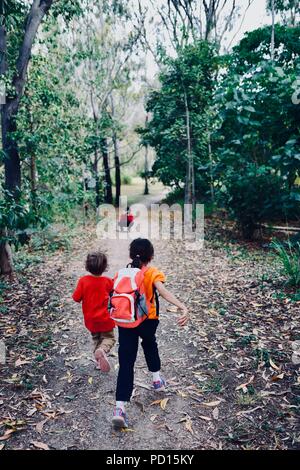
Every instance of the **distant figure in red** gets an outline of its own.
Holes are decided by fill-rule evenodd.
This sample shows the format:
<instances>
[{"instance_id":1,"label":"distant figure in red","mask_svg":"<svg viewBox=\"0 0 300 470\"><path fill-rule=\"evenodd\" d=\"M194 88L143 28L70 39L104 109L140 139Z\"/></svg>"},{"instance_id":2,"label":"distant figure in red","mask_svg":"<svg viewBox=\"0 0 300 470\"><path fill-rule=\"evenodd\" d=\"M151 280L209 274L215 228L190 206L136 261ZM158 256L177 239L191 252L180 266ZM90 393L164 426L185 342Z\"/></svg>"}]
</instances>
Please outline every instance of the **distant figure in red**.
<instances>
[{"instance_id":1,"label":"distant figure in red","mask_svg":"<svg viewBox=\"0 0 300 470\"><path fill-rule=\"evenodd\" d=\"M129 207L128 206L126 212L121 215L119 222L119 226L122 232L126 226L129 232L132 226L134 221L134 217Z\"/></svg>"}]
</instances>

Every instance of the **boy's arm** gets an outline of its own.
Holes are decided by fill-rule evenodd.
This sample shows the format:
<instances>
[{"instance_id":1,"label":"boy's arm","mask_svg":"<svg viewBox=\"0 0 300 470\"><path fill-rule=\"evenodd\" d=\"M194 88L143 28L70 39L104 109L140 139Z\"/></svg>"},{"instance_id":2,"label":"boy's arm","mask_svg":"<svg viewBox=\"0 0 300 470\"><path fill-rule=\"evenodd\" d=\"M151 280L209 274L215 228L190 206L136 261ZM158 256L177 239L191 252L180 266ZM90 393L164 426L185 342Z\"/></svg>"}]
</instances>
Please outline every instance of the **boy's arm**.
<instances>
[{"instance_id":1,"label":"boy's arm","mask_svg":"<svg viewBox=\"0 0 300 470\"><path fill-rule=\"evenodd\" d=\"M176 306L181 310L183 314L178 320L178 324L181 326L185 326L187 323L189 318L188 311L187 307L174 296L164 285L161 281L155 281L154 285L161 296L168 302Z\"/></svg>"},{"instance_id":2,"label":"boy's arm","mask_svg":"<svg viewBox=\"0 0 300 470\"><path fill-rule=\"evenodd\" d=\"M73 300L76 302L81 302L82 300L82 285L80 281L79 281L75 290L72 296Z\"/></svg>"}]
</instances>

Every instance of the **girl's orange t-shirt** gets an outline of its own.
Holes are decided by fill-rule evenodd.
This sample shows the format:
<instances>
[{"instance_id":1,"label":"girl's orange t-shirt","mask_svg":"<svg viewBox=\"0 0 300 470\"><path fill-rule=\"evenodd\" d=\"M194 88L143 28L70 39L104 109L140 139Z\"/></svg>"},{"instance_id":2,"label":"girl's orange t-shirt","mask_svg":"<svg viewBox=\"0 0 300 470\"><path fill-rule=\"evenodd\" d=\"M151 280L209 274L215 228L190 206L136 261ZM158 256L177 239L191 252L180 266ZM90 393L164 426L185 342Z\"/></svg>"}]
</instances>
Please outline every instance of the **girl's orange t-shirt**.
<instances>
[{"instance_id":1,"label":"girl's orange t-shirt","mask_svg":"<svg viewBox=\"0 0 300 470\"><path fill-rule=\"evenodd\" d=\"M164 274L155 267L151 265L144 273L144 284L146 297L150 304L150 309L148 315L148 319L153 320L158 319L156 308L154 289L155 288L154 283L158 281L165 282L166 278Z\"/></svg>"}]
</instances>

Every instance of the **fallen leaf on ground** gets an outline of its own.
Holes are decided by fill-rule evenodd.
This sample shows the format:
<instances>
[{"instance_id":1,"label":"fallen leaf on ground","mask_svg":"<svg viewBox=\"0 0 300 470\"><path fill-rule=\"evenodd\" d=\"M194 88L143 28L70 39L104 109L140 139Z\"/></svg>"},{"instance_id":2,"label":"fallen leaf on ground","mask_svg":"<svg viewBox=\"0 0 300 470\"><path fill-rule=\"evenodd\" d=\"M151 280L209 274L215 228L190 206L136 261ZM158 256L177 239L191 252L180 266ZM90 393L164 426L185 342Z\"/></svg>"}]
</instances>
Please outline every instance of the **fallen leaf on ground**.
<instances>
[{"instance_id":1,"label":"fallen leaf on ground","mask_svg":"<svg viewBox=\"0 0 300 470\"><path fill-rule=\"evenodd\" d=\"M269 362L272 368L279 371L280 369L272 360L270 357Z\"/></svg>"},{"instance_id":2,"label":"fallen leaf on ground","mask_svg":"<svg viewBox=\"0 0 300 470\"><path fill-rule=\"evenodd\" d=\"M31 361L29 360L23 360L19 358L20 359L17 359L15 363L15 367L17 367L27 364L31 363Z\"/></svg>"},{"instance_id":3,"label":"fallen leaf on ground","mask_svg":"<svg viewBox=\"0 0 300 470\"><path fill-rule=\"evenodd\" d=\"M192 423L191 418L188 417L186 420L185 425L185 427L193 436L194 432L192 427Z\"/></svg>"},{"instance_id":4,"label":"fallen leaf on ground","mask_svg":"<svg viewBox=\"0 0 300 470\"><path fill-rule=\"evenodd\" d=\"M206 403L202 403L203 406L210 407L214 407L218 406L221 402L223 400L218 400L214 401Z\"/></svg>"},{"instance_id":5,"label":"fallen leaf on ground","mask_svg":"<svg viewBox=\"0 0 300 470\"><path fill-rule=\"evenodd\" d=\"M216 420L218 420L219 416L219 409L216 407L213 411L213 418Z\"/></svg>"},{"instance_id":6,"label":"fallen leaf on ground","mask_svg":"<svg viewBox=\"0 0 300 470\"><path fill-rule=\"evenodd\" d=\"M284 373L280 373L282 374L274 375L275 376L271 377L271 381L275 381L282 380L284 377Z\"/></svg>"},{"instance_id":7,"label":"fallen leaf on ground","mask_svg":"<svg viewBox=\"0 0 300 470\"><path fill-rule=\"evenodd\" d=\"M0 441L6 440L10 438L11 436L15 431L16 430L9 429L11 430L6 430L4 434L4 436L3 434L0 438Z\"/></svg>"},{"instance_id":8,"label":"fallen leaf on ground","mask_svg":"<svg viewBox=\"0 0 300 470\"><path fill-rule=\"evenodd\" d=\"M244 393L247 393L247 386L252 383L254 379L254 374L249 380L249 381L238 386L237 386L235 390L237 391L241 389L242 389Z\"/></svg>"},{"instance_id":9,"label":"fallen leaf on ground","mask_svg":"<svg viewBox=\"0 0 300 470\"><path fill-rule=\"evenodd\" d=\"M166 399L161 400L160 405L162 410L165 410L167 404L169 400L169 398L164 398Z\"/></svg>"},{"instance_id":10,"label":"fallen leaf on ground","mask_svg":"<svg viewBox=\"0 0 300 470\"><path fill-rule=\"evenodd\" d=\"M161 410L165 410L167 404L169 400L169 398L164 398L166 399L162 399L156 400L150 404L150 406L155 405L161 405L159 406L163 409Z\"/></svg>"},{"instance_id":11,"label":"fallen leaf on ground","mask_svg":"<svg viewBox=\"0 0 300 470\"><path fill-rule=\"evenodd\" d=\"M35 446L37 448L44 450L50 450L50 449L48 445L44 443L36 441L32 441L31 444Z\"/></svg>"},{"instance_id":12,"label":"fallen leaf on ground","mask_svg":"<svg viewBox=\"0 0 300 470\"><path fill-rule=\"evenodd\" d=\"M48 418L44 420L43 420L36 424L36 431L40 434L42 433L44 424L50 419Z\"/></svg>"},{"instance_id":13,"label":"fallen leaf on ground","mask_svg":"<svg viewBox=\"0 0 300 470\"><path fill-rule=\"evenodd\" d=\"M199 414L199 418L206 421L211 421L211 418L206 416L200 415Z\"/></svg>"}]
</instances>

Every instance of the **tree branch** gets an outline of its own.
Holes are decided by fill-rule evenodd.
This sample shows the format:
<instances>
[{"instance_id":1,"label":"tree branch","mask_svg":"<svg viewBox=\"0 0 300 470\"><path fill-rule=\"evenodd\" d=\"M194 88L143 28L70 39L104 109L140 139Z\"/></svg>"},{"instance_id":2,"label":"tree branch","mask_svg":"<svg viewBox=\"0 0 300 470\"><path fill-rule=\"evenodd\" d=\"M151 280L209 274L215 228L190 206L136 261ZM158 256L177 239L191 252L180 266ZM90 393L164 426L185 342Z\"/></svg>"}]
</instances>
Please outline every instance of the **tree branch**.
<instances>
[{"instance_id":1,"label":"tree branch","mask_svg":"<svg viewBox=\"0 0 300 470\"><path fill-rule=\"evenodd\" d=\"M16 64L16 73L13 79L12 84L16 91L16 96L12 99L8 101L8 106L9 114L13 115L17 112L20 101L24 91L26 80L26 76L29 62L34 41L36 37L38 29L44 17L47 13L55 0L34 0L29 13L27 17L23 42L20 48L19 55Z\"/></svg>"}]
</instances>

